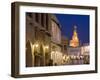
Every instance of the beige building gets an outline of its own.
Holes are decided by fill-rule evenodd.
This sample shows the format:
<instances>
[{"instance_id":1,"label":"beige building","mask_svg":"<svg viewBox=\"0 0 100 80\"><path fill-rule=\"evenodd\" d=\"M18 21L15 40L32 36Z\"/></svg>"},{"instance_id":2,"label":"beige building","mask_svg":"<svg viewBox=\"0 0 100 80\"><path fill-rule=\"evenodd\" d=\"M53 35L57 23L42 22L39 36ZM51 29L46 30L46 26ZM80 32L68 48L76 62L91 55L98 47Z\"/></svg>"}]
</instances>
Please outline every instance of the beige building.
<instances>
[{"instance_id":1,"label":"beige building","mask_svg":"<svg viewBox=\"0 0 100 80\"><path fill-rule=\"evenodd\" d=\"M62 55L63 57L61 50L61 27L58 20L57 19L55 15L51 15L51 58L53 61L53 65L61 65L62 63Z\"/></svg>"},{"instance_id":2,"label":"beige building","mask_svg":"<svg viewBox=\"0 0 100 80\"><path fill-rule=\"evenodd\" d=\"M90 55L90 47L88 43L84 44L81 48L81 55Z\"/></svg>"},{"instance_id":3,"label":"beige building","mask_svg":"<svg viewBox=\"0 0 100 80\"><path fill-rule=\"evenodd\" d=\"M90 47L88 43L85 43L81 48L81 54L84 58L84 62L85 64L89 64L90 62Z\"/></svg>"},{"instance_id":4,"label":"beige building","mask_svg":"<svg viewBox=\"0 0 100 80\"><path fill-rule=\"evenodd\" d=\"M51 49L50 42L51 44L51 29L50 29L51 27L49 21L50 23L50 16L49 14L37 13L33 13L27 12L26 15L26 67L39 66L44 66L49 65Z\"/></svg>"},{"instance_id":5,"label":"beige building","mask_svg":"<svg viewBox=\"0 0 100 80\"><path fill-rule=\"evenodd\" d=\"M56 65L60 65L62 64L62 60L63 56L61 50L61 27L58 20L57 20L56 16L52 14L38 13L26 13L26 67L39 66L45 66Z\"/></svg>"},{"instance_id":6,"label":"beige building","mask_svg":"<svg viewBox=\"0 0 100 80\"><path fill-rule=\"evenodd\" d=\"M62 53L65 55L69 54L67 52L68 42L68 38L66 36L62 36L61 42L62 46Z\"/></svg>"}]
</instances>

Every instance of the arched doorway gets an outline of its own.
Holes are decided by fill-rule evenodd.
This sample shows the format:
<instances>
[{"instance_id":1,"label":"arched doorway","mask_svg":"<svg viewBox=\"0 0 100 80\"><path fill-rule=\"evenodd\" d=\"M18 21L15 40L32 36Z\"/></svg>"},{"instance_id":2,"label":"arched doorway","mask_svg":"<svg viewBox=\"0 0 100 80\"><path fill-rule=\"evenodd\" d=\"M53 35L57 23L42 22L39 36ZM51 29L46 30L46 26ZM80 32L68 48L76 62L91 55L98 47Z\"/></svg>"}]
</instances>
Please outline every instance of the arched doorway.
<instances>
[{"instance_id":1,"label":"arched doorway","mask_svg":"<svg viewBox=\"0 0 100 80\"><path fill-rule=\"evenodd\" d=\"M31 47L29 39L26 44L26 67L32 67L32 52Z\"/></svg>"},{"instance_id":2,"label":"arched doorway","mask_svg":"<svg viewBox=\"0 0 100 80\"><path fill-rule=\"evenodd\" d=\"M44 65L44 61L43 50L43 46L41 44L38 48L39 51L35 51L34 54L34 66L43 66Z\"/></svg>"}]
</instances>

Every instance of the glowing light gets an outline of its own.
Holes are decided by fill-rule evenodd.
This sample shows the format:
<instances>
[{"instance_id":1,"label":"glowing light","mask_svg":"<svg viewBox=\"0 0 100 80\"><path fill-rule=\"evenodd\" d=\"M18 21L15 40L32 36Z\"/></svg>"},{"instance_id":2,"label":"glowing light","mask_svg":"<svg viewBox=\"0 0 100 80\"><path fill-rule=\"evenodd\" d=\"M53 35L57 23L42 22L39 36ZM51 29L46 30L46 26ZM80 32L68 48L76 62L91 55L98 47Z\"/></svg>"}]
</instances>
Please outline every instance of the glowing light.
<instances>
[{"instance_id":1,"label":"glowing light","mask_svg":"<svg viewBox=\"0 0 100 80\"><path fill-rule=\"evenodd\" d=\"M74 30L72 38L72 40L70 40L70 46L75 47L79 46L79 42L78 35L76 28L78 27L74 26Z\"/></svg>"},{"instance_id":2,"label":"glowing light","mask_svg":"<svg viewBox=\"0 0 100 80\"><path fill-rule=\"evenodd\" d=\"M50 46L45 46L46 49L50 48L48 47Z\"/></svg>"},{"instance_id":3,"label":"glowing light","mask_svg":"<svg viewBox=\"0 0 100 80\"><path fill-rule=\"evenodd\" d=\"M38 47L40 45L36 44L35 43L35 47Z\"/></svg>"}]
</instances>

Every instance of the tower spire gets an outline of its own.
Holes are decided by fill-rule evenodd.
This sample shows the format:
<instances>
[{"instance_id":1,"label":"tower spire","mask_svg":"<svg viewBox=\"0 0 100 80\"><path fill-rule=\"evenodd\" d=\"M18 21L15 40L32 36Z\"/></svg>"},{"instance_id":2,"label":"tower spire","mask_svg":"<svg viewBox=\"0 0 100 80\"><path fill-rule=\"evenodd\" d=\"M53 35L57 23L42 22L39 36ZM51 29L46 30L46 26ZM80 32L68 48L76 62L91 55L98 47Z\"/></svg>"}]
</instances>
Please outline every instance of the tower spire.
<instances>
[{"instance_id":1,"label":"tower spire","mask_svg":"<svg viewBox=\"0 0 100 80\"><path fill-rule=\"evenodd\" d=\"M79 40L77 30L77 26L74 26L73 37L72 35L72 40L70 40L70 46L73 47L78 47L79 45Z\"/></svg>"},{"instance_id":2,"label":"tower spire","mask_svg":"<svg viewBox=\"0 0 100 80\"><path fill-rule=\"evenodd\" d=\"M76 24L74 27L74 30L78 29L77 28Z\"/></svg>"}]
</instances>

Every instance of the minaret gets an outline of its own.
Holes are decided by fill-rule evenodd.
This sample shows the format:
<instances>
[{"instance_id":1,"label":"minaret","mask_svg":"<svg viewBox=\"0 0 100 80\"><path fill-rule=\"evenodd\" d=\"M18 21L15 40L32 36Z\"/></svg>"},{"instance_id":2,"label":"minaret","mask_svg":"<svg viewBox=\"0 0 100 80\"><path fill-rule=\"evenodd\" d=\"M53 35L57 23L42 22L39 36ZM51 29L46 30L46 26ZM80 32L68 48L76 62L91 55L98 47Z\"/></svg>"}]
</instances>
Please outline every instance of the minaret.
<instances>
[{"instance_id":1,"label":"minaret","mask_svg":"<svg viewBox=\"0 0 100 80\"><path fill-rule=\"evenodd\" d=\"M72 35L72 40L70 40L70 46L73 47L78 47L79 45L79 40L77 31L77 27L75 26L74 25L73 37Z\"/></svg>"}]
</instances>

